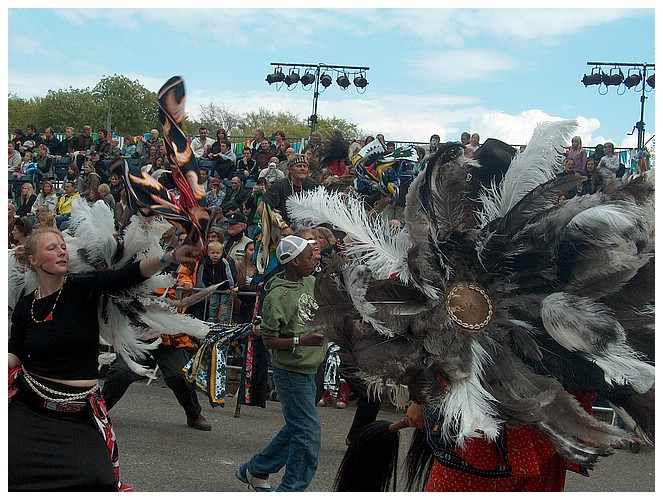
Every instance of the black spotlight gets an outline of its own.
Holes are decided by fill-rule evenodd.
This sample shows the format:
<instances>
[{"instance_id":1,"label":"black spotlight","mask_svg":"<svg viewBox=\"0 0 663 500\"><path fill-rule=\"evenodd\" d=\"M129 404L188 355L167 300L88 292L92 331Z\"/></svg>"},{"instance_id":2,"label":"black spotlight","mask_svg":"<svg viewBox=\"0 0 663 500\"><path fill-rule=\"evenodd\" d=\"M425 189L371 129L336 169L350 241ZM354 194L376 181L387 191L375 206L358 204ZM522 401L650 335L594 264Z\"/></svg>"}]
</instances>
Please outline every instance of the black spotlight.
<instances>
[{"instance_id":1,"label":"black spotlight","mask_svg":"<svg viewBox=\"0 0 663 500\"><path fill-rule=\"evenodd\" d=\"M332 77L325 73L320 77L320 83L323 87L327 88L328 87L332 84Z\"/></svg>"},{"instance_id":2,"label":"black spotlight","mask_svg":"<svg viewBox=\"0 0 663 500\"><path fill-rule=\"evenodd\" d=\"M646 81L649 86L653 89L655 88L655 74L653 74L649 77L648 77Z\"/></svg>"},{"instance_id":3,"label":"black spotlight","mask_svg":"<svg viewBox=\"0 0 663 500\"><path fill-rule=\"evenodd\" d=\"M612 71L612 69L610 74L603 74L603 83L607 86L618 86L624 81L624 77L620 68L617 73Z\"/></svg>"},{"instance_id":4,"label":"black spotlight","mask_svg":"<svg viewBox=\"0 0 663 500\"><path fill-rule=\"evenodd\" d=\"M285 77L280 68L277 68L273 74L267 75L266 80L269 84L276 83L284 81Z\"/></svg>"},{"instance_id":5,"label":"black spotlight","mask_svg":"<svg viewBox=\"0 0 663 500\"><path fill-rule=\"evenodd\" d=\"M349 79L346 74L341 74L337 79L337 83L339 86L345 90L349 87L350 83Z\"/></svg>"},{"instance_id":6,"label":"black spotlight","mask_svg":"<svg viewBox=\"0 0 663 500\"><path fill-rule=\"evenodd\" d=\"M297 83L300 79L300 75L296 72L293 69L289 74L289 75L285 77L285 82L287 86L290 86Z\"/></svg>"},{"instance_id":7,"label":"black spotlight","mask_svg":"<svg viewBox=\"0 0 663 500\"><path fill-rule=\"evenodd\" d=\"M363 89L368 85L368 83L366 79L363 75L357 75L359 76L355 77L353 82L356 87Z\"/></svg>"},{"instance_id":8,"label":"black spotlight","mask_svg":"<svg viewBox=\"0 0 663 500\"><path fill-rule=\"evenodd\" d=\"M623 82L626 88L631 88L636 86L640 83L642 79L640 75L640 73L633 73L628 76Z\"/></svg>"},{"instance_id":9,"label":"black spotlight","mask_svg":"<svg viewBox=\"0 0 663 500\"><path fill-rule=\"evenodd\" d=\"M311 85L315 81L315 77L312 73L307 72L301 77L300 81L303 86Z\"/></svg>"},{"instance_id":10,"label":"black spotlight","mask_svg":"<svg viewBox=\"0 0 663 500\"><path fill-rule=\"evenodd\" d=\"M603 80L603 74L600 70L595 73L593 69L591 75L584 75L582 82L586 87L590 85L600 85Z\"/></svg>"}]
</instances>

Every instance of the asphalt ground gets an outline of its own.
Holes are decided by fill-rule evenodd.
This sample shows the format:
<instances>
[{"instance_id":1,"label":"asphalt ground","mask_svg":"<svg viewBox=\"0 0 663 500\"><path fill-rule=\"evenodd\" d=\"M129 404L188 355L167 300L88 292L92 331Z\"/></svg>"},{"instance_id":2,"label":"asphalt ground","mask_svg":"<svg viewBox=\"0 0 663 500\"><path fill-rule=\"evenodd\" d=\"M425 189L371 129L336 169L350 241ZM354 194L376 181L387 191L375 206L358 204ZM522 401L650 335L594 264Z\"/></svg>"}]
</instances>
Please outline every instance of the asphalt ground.
<instances>
[{"instance_id":1,"label":"asphalt ground","mask_svg":"<svg viewBox=\"0 0 663 500\"><path fill-rule=\"evenodd\" d=\"M133 384L124 397L111 411L119 446L121 474L122 480L137 492L247 492L247 486L235 478L236 469L267 444L283 424L279 401L268 401L266 408L242 406L239 418L234 417L235 398L228 398L225 407L211 408L205 396L199 395L204 415L212 425L212 430L208 432L187 427L184 413L170 390L160 378L149 385L142 380ZM655 455L653 447L643 446L638 454L627 449L615 451L614 455L601 458L588 478L572 473L567 473L566 492L655 492ZM343 409L328 407L318 408L321 417L323 442L318 470L310 487L309 492L331 492L335 475L346 449L345 438L354 414L354 403ZM399 420L405 415L386 402L377 419L392 421ZM401 457L409 444L410 431L406 429L401 432ZM277 485L279 476L272 477L272 485Z\"/></svg>"}]
</instances>

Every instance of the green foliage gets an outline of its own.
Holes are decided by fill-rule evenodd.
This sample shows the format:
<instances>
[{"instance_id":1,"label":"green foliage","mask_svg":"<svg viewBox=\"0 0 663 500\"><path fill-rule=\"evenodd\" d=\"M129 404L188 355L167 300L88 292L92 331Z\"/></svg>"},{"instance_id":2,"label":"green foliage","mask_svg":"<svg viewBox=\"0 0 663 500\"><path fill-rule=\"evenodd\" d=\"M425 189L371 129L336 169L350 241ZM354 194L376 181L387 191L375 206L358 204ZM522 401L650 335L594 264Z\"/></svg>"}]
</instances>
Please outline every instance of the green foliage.
<instances>
[{"instance_id":1,"label":"green foliage","mask_svg":"<svg viewBox=\"0 0 663 500\"><path fill-rule=\"evenodd\" d=\"M16 95L10 94L8 97L8 129L11 134L17 127L25 132L27 124L36 124L39 131L39 127L37 117L37 110L39 106L40 98L33 98L28 100L20 98Z\"/></svg>"},{"instance_id":2,"label":"green foliage","mask_svg":"<svg viewBox=\"0 0 663 500\"><path fill-rule=\"evenodd\" d=\"M105 128L120 135L129 134L135 135L146 132L154 128L161 130L156 94L143 87L138 80L133 81L121 75L103 76L95 88L49 90L45 97L35 97L28 100L12 95L8 95L8 122L10 131L19 128L25 130L27 124L34 123L42 134L49 125L62 134L67 126L72 126L78 132L85 125L93 126L93 132L100 128ZM200 127L205 126L214 140L217 128L225 128L231 137L253 137L256 129L263 129L267 137L273 137L275 130L283 130L288 140L308 139L311 131L308 116L304 118L287 111L274 112L261 107L256 111L241 114L225 105L212 103L200 107L199 118L193 121L188 115L184 118L183 129L188 135L197 135ZM318 130L324 135L329 135L333 129L339 129L347 140L363 136L357 125L336 117L326 118L318 116Z\"/></svg>"},{"instance_id":3,"label":"green foliage","mask_svg":"<svg viewBox=\"0 0 663 500\"><path fill-rule=\"evenodd\" d=\"M111 77L105 75L92 91L92 95L103 114L102 123L110 130L122 135L129 133L133 135L159 127L157 98L156 93L151 92L140 84L138 80L132 81L123 76L115 75Z\"/></svg>"}]
</instances>

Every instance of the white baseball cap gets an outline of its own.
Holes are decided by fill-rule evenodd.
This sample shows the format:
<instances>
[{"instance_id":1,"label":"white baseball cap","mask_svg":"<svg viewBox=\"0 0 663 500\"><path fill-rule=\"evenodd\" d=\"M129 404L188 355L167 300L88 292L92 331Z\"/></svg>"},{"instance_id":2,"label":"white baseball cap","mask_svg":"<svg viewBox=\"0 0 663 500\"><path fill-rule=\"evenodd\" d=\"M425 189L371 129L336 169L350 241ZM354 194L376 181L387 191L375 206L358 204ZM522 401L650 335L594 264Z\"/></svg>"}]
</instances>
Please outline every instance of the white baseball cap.
<instances>
[{"instance_id":1,"label":"white baseball cap","mask_svg":"<svg viewBox=\"0 0 663 500\"><path fill-rule=\"evenodd\" d=\"M315 240L307 240L295 235L289 235L282 238L277 247L276 252L277 258L281 264L285 264L294 259L303 252L310 243L315 243Z\"/></svg>"}]
</instances>

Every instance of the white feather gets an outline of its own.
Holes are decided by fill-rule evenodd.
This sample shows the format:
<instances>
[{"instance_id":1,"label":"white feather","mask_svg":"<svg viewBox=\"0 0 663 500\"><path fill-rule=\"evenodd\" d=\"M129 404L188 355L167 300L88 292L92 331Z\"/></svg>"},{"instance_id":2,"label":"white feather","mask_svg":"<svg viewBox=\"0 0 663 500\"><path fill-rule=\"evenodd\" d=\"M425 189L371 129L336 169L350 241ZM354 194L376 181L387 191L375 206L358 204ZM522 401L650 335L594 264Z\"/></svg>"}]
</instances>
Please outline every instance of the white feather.
<instances>
[{"instance_id":1,"label":"white feather","mask_svg":"<svg viewBox=\"0 0 663 500\"><path fill-rule=\"evenodd\" d=\"M623 385L630 384L638 393L645 393L653 386L655 379L654 367L643 361L640 357L626 342L626 335L622 326L614 317L610 309L598 302L586 297L579 297L569 294L560 292L551 294L541 302L541 318L546 330L554 340L569 351L578 352L586 359L593 362L603 370L605 383Z\"/></svg>"},{"instance_id":2,"label":"white feather","mask_svg":"<svg viewBox=\"0 0 663 500\"><path fill-rule=\"evenodd\" d=\"M473 360L472 364L473 370L462 378L454 381L442 403L442 409L444 420L442 427L442 432L445 437L455 442L458 446L463 447L466 439L483 436L493 442L498 434L501 421L497 418L497 412L493 404L495 398L482 386L483 366L490 361L490 356L478 342L472 342L471 347Z\"/></svg>"},{"instance_id":3,"label":"white feather","mask_svg":"<svg viewBox=\"0 0 663 500\"><path fill-rule=\"evenodd\" d=\"M310 220L315 224L329 223L347 234L350 240L344 247L345 253L356 261L367 265L371 270L375 279L385 279L397 274L402 282L407 283L410 276L406 263L407 251L412 245L406 228L395 234L391 231L387 220L381 216L372 221L367 216L362 200L353 196L342 195L337 192L327 192L323 186L314 190L296 194L287 198L286 205L291 219L298 221Z\"/></svg>"},{"instance_id":4,"label":"white feather","mask_svg":"<svg viewBox=\"0 0 663 500\"><path fill-rule=\"evenodd\" d=\"M484 226L494 219L505 216L521 199L533 189L554 177L561 169L561 164L563 149L569 143L571 135L577 126L577 122L573 119L555 122L545 122L538 125L524 152L517 154L512 161L499 186L494 184L479 195L482 203L482 208L477 215L480 225Z\"/></svg>"}]
</instances>

